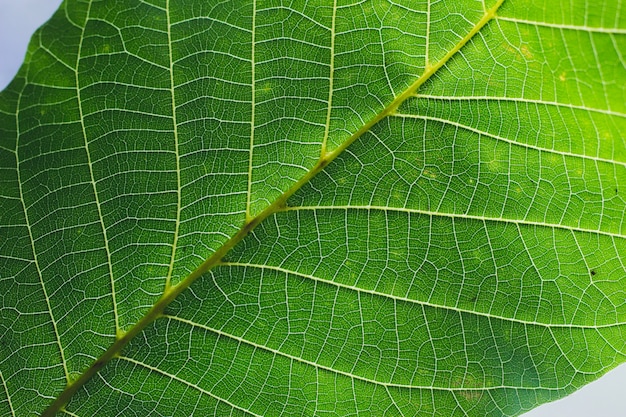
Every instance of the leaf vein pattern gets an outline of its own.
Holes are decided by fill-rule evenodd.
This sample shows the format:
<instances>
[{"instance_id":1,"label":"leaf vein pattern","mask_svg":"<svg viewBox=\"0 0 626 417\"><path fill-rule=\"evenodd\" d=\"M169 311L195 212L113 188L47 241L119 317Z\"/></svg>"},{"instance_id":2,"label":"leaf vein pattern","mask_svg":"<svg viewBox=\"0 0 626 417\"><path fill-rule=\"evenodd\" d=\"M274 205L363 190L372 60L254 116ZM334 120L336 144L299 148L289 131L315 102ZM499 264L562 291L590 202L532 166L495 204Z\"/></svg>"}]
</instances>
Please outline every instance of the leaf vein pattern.
<instances>
[{"instance_id":1,"label":"leaf vein pattern","mask_svg":"<svg viewBox=\"0 0 626 417\"><path fill-rule=\"evenodd\" d=\"M23 187L24 183L21 178L20 160L19 156L20 132L20 126L18 117L19 113L22 94L19 94L16 116L17 135L15 155L16 155L16 162L17 180L19 192L20 203L22 207L23 211L34 263L36 267L38 277L46 301L47 311L50 317L54 331L56 344L58 345L59 352L66 380L68 382L70 378L63 346L61 342L61 336L57 325L58 321L54 314L50 301L50 297L43 276L35 245L35 241L32 231L32 223L30 219L29 213L25 203Z\"/></svg>"},{"instance_id":2,"label":"leaf vein pattern","mask_svg":"<svg viewBox=\"0 0 626 417\"><path fill-rule=\"evenodd\" d=\"M596 113L605 114L611 116L622 118L626 118L626 114L606 109L590 107L587 106L561 102L527 98L521 97L503 97L478 95L474 96L440 96L420 93L415 95L416 98L452 101L484 101L507 102L534 104L557 107L579 110Z\"/></svg>"},{"instance_id":3,"label":"leaf vein pattern","mask_svg":"<svg viewBox=\"0 0 626 417\"><path fill-rule=\"evenodd\" d=\"M7 398L7 402L11 412L11 415L14 417L16 416L11 400L11 396L5 379L2 372L0 370L0 382L1 382L5 392Z\"/></svg>"},{"instance_id":4,"label":"leaf vein pattern","mask_svg":"<svg viewBox=\"0 0 626 417\"><path fill-rule=\"evenodd\" d=\"M523 24L531 26L538 26L565 30L580 31L595 33L616 34L621 35L626 33L626 29L618 28L606 28L590 26L586 26L554 23L528 20L503 16L497 16L496 19L510 22Z\"/></svg>"},{"instance_id":5,"label":"leaf vein pattern","mask_svg":"<svg viewBox=\"0 0 626 417\"><path fill-rule=\"evenodd\" d=\"M169 378L172 380L185 385L196 390L202 394L208 396L226 404L236 410L241 411L254 417L264 417L264 416L255 414L230 402L226 399L216 396L209 391L205 390L197 385L191 383L182 378L164 371L157 367L154 367L142 362L126 356L120 356L118 359L143 367L153 372L160 374Z\"/></svg>"},{"instance_id":6,"label":"leaf vein pattern","mask_svg":"<svg viewBox=\"0 0 626 417\"><path fill-rule=\"evenodd\" d=\"M619 233L588 229L559 224L552 224L544 222L499 217L490 217L467 214L452 213L448 213L440 211L430 211L410 208L368 205L335 205L331 206L306 206L286 207L279 210L284 212L291 211L306 211L329 210L356 210L392 212L399 212L426 215L432 217L443 217L455 219L464 219L475 220L485 222L494 222L509 223L523 226L544 227L552 229L560 229L575 232L604 235L614 238L622 239L626 239L626 236Z\"/></svg>"},{"instance_id":7,"label":"leaf vein pattern","mask_svg":"<svg viewBox=\"0 0 626 417\"><path fill-rule=\"evenodd\" d=\"M488 391L509 388L509 389L548 390L553 389L546 387L544 388L503 385L497 385L485 387L442 387L431 385L404 384L380 381L368 378L320 364L315 361L307 360L267 346L253 342L244 338L207 326L175 316L165 315L160 319L176 321L187 325L193 328L201 329L215 334L221 337L225 337L233 340L241 344L250 346L255 349L260 349L273 355L316 368L320 371L328 372L346 377L363 382L389 388L394 388L425 389L435 391ZM120 359L131 361L159 372L166 375L171 376L170 374L156 367L152 367L140 361L122 355ZM176 379L189 385L189 383L181 378ZM209 395L214 396L213 394L207 393Z\"/></svg>"},{"instance_id":8,"label":"leaf vein pattern","mask_svg":"<svg viewBox=\"0 0 626 417\"><path fill-rule=\"evenodd\" d=\"M170 84L172 111L172 123L173 127L176 169L177 193L176 211L175 228L173 238L171 258L165 283L166 290L171 284L171 279L173 273L180 227L182 206L181 196L182 192L181 181L181 172L179 148L179 141L177 119L177 111L175 91L174 73L171 28L169 0L167 0L165 10L167 21L168 50L170 67L169 65Z\"/></svg>"},{"instance_id":9,"label":"leaf vein pattern","mask_svg":"<svg viewBox=\"0 0 626 417\"><path fill-rule=\"evenodd\" d=\"M428 68L420 77L374 117L368 121L336 149L320 158L317 164L301 178L288 190L259 214L252 218L248 218L244 226L227 242L208 258L179 284L166 289L163 295L146 315L131 329L114 343L105 354L100 357L84 375L80 382L68 387L58 398L44 414L50 415L60 408L78 388L79 385L83 385L93 375L98 374L98 369L113 358L118 357L123 347L149 324L161 317L165 307L204 273L221 264L221 259L252 230L261 222L284 208L288 198L320 172L333 160L349 146L381 120L395 113L399 105L414 95L416 90L437 71L454 55L495 16L497 10L504 0L499 0L480 20L467 35L456 44L439 62ZM468 388L459 388L459 390L468 391ZM170 70L170 76L174 75Z\"/></svg>"},{"instance_id":10,"label":"leaf vein pattern","mask_svg":"<svg viewBox=\"0 0 626 417\"><path fill-rule=\"evenodd\" d=\"M412 119L416 119L437 122L456 127L504 142L508 143L514 146L530 149L562 156L591 160L592 161L618 165L626 167L626 161L623 162L599 157L547 148L521 142L501 136L451 120L442 118L424 115L419 115L396 113L390 117L394 117Z\"/></svg>"},{"instance_id":11,"label":"leaf vein pattern","mask_svg":"<svg viewBox=\"0 0 626 417\"><path fill-rule=\"evenodd\" d=\"M335 28L336 23L337 1L334 0L330 33L331 38L330 55L329 82L328 104L327 107L326 120L324 128L324 135L321 146L321 152L320 159L325 156L331 121L332 103L334 79L334 69L336 26Z\"/></svg>"},{"instance_id":12,"label":"leaf vein pattern","mask_svg":"<svg viewBox=\"0 0 626 417\"><path fill-rule=\"evenodd\" d=\"M251 103L250 126L250 143L249 150L247 191L246 208L246 221L249 221L251 216L251 200L252 196L253 172L254 136L256 127L255 122L256 92L256 76L255 72L256 66L255 48L256 40L256 26L257 4L256 0L253 0L252 5L252 20L251 43L251 56L250 60L251 76Z\"/></svg>"},{"instance_id":13,"label":"leaf vein pattern","mask_svg":"<svg viewBox=\"0 0 626 417\"><path fill-rule=\"evenodd\" d=\"M619 322L607 324L593 325L585 325L565 323L549 323L519 319L491 314L491 313L467 309L425 301L418 300L402 296L359 287L345 284L279 266L239 262L223 262L222 266L253 268L261 270L269 270L309 279L313 281L356 292L359 294L367 294L387 298L399 302L448 310L457 313L469 314L497 320L531 326L535 326L548 328L587 329L597 330L596 329L619 327L626 324L626 322ZM167 316L179 320L184 320L173 316ZM616 352L620 351L616 348Z\"/></svg>"},{"instance_id":14,"label":"leaf vein pattern","mask_svg":"<svg viewBox=\"0 0 626 417\"><path fill-rule=\"evenodd\" d=\"M112 267L112 260L111 251L109 247L109 238L107 234L107 228L105 227L101 204L93 169L93 162L91 159L90 147L85 125L85 116L83 113L83 107L81 97L81 91L79 78L80 74L79 67L85 34L85 29L90 19L91 7L91 2L88 7L84 25L81 29L81 33L74 72L75 76L76 94L76 98L79 114L79 119L84 142L85 151L87 158L87 163L89 171L91 187L93 191L96 208L104 242L104 247L107 258L108 273L110 278L111 292L111 299L115 323L115 332L120 332L118 306L116 298L116 293L115 280Z\"/></svg>"}]
</instances>

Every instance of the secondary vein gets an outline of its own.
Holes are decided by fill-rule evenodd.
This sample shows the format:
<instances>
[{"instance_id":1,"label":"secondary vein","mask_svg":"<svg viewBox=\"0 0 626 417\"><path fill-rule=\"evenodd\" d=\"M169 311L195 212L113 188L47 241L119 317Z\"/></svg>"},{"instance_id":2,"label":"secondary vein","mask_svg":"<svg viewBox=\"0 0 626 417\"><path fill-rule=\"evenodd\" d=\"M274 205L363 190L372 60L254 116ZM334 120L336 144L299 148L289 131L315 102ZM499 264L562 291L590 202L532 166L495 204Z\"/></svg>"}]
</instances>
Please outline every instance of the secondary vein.
<instances>
[{"instance_id":1,"label":"secondary vein","mask_svg":"<svg viewBox=\"0 0 626 417\"><path fill-rule=\"evenodd\" d=\"M177 183L177 207L175 229L173 240L171 258L165 285L166 289L170 287L174 267L177 244L179 235L181 211L182 207L181 198L182 191L181 186L180 163L179 144L176 111L176 105L174 85L174 74L172 49L171 26L169 7L169 0L167 0L165 11L167 19L167 30L168 42L169 64L170 86L171 95L172 115L172 120L175 148L176 171Z\"/></svg>"},{"instance_id":2,"label":"secondary vein","mask_svg":"<svg viewBox=\"0 0 626 417\"><path fill-rule=\"evenodd\" d=\"M255 84L256 80L255 69L256 64L255 59L256 26L256 0L253 1L252 20L251 43L251 105L250 138L249 152L248 171L248 182L246 208L246 221L249 221L251 217L251 204L252 182L253 159L255 124L255 113L256 97Z\"/></svg>"}]
</instances>

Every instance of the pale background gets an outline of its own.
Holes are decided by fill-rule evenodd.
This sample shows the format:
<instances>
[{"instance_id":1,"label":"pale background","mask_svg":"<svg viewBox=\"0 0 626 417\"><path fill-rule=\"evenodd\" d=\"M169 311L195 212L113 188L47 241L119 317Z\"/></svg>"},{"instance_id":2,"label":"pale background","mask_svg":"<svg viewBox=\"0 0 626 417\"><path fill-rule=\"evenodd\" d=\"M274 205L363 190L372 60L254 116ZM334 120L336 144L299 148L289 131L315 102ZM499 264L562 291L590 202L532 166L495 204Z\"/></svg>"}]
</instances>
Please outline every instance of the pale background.
<instances>
[{"instance_id":1,"label":"pale background","mask_svg":"<svg viewBox=\"0 0 626 417\"><path fill-rule=\"evenodd\" d=\"M0 90L4 89L14 76L18 69L23 59L29 39L33 32L51 16L61 2L60 0L0 0ZM524 415L523 417L620 417L626 416L626 364L622 366L566 398L555 402L543 405Z\"/></svg>"}]
</instances>

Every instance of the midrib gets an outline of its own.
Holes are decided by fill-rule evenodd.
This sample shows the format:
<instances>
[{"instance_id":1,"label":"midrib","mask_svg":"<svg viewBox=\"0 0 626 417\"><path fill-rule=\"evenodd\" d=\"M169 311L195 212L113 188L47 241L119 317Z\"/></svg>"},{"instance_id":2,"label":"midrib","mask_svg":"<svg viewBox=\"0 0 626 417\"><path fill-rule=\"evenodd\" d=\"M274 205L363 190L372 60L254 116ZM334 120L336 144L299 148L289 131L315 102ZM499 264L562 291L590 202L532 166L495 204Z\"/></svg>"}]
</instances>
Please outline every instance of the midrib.
<instances>
[{"instance_id":1,"label":"midrib","mask_svg":"<svg viewBox=\"0 0 626 417\"><path fill-rule=\"evenodd\" d=\"M317 162L309 171L278 198L255 217L248 219L238 232L183 280L177 285L167 287L162 296L146 314L131 328L126 333L120 334L116 340L79 378L68 384L64 390L43 413L41 417L50 417L55 415L86 382L90 380L109 361L120 354L123 348L137 335L151 323L161 316L164 310L177 296L188 288L198 278L214 267L221 264L222 260L229 251L241 241L264 220L285 207L288 199L320 172L354 142L380 121L395 113L399 106L410 97L414 96L418 89L434 74L440 69L490 21L494 18L499 7L503 4L504 0L498 0L494 6L487 10L477 23L443 58L433 65L429 65L428 56L423 74L381 111L366 123L339 146L332 151L323 153Z\"/></svg>"}]
</instances>

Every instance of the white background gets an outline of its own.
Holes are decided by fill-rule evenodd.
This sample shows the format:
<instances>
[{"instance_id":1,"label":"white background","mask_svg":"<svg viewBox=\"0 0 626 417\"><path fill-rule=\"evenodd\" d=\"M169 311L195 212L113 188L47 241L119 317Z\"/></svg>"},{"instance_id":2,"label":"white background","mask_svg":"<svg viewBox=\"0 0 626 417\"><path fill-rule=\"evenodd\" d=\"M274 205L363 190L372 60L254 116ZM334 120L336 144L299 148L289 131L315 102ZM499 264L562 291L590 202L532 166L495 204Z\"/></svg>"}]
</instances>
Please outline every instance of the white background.
<instances>
[{"instance_id":1,"label":"white background","mask_svg":"<svg viewBox=\"0 0 626 417\"><path fill-rule=\"evenodd\" d=\"M61 2L60 0L0 0L0 90L4 89L14 76L18 69L23 59L29 39L33 32L51 16ZM626 364L622 366L566 398L555 402L543 405L524 415L524 417L626 417Z\"/></svg>"}]
</instances>

